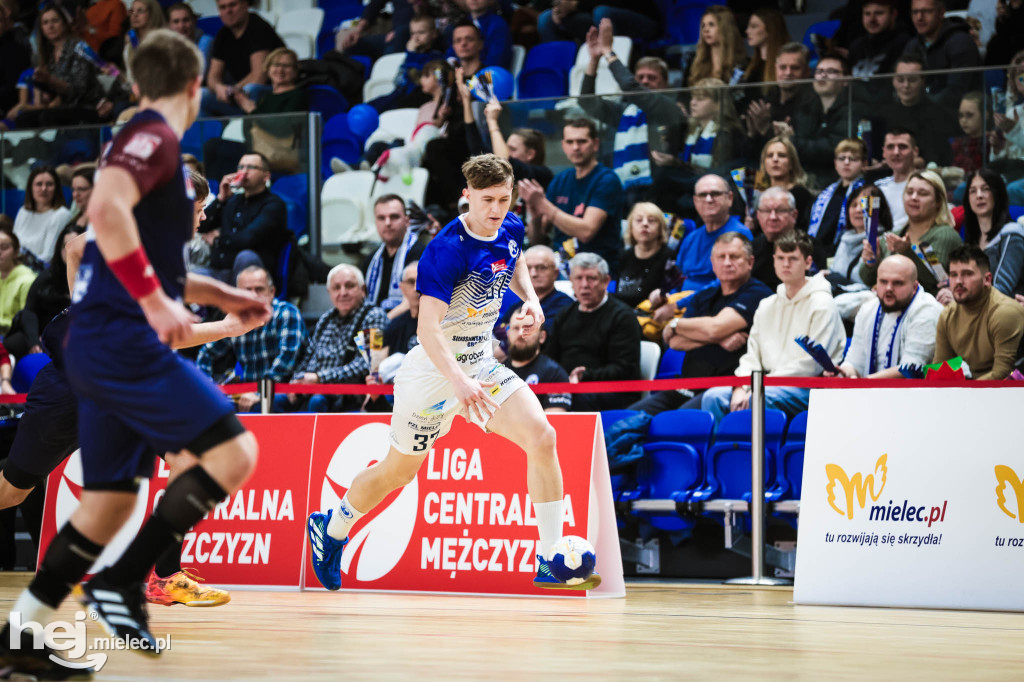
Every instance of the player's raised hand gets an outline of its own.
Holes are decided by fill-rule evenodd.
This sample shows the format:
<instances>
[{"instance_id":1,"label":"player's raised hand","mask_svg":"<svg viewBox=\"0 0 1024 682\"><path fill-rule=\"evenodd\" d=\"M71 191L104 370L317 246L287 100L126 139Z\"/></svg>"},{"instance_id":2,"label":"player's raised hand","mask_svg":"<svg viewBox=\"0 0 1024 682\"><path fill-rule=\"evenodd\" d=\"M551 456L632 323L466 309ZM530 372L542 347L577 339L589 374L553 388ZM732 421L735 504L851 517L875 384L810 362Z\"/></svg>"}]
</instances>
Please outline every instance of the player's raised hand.
<instances>
[{"instance_id":1,"label":"player's raised hand","mask_svg":"<svg viewBox=\"0 0 1024 682\"><path fill-rule=\"evenodd\" d=\"M176 301L171 300L160 288L150 294L138 300L148 322L156 332L161 342L173 347L186 347L192 335L192 325L200 319Z\"/></svg>"}]
</instances>

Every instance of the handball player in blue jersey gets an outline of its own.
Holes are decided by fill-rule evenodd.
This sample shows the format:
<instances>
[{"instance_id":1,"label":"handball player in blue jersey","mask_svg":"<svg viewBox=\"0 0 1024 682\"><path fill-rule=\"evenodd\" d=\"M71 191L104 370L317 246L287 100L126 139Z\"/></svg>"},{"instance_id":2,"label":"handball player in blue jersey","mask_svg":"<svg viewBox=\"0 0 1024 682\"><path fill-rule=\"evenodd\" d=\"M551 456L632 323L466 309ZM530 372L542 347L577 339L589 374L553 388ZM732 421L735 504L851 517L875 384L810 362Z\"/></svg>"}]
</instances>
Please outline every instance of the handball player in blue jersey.
<instances>
[{"instance_id":1,"label":"handball player in blue jersey","mask_svg":"<svg viewBox=\"0 0 1024 682\"><path fill-rule=\"evenodd\" d=\"M102 156L89 209L90 236L74 286L65 355L68 378L79 399L79 433L84 481L79 506L52 541L37 574L15 604L0 637L0 669L57 679L93 672L88 668L76 668L48 647L36 648L32 624L45 624L132 513L140 479L151 475L156 452L191 452L200 462L174 480L124 556L85 585L82 596L92 614L108 631L157 653L155 638L149 633L142 584L155 560L219 502L245 482L256 464L256 439L242 427L228 398L193 365L167 347L189 342L194 318L180 301L216 306L245 320L270 318L269 306L254 295L186 272L183 251L192 234L193 190L180 160L180 138L198 115L203 58L193 44L169 30L152 31L136 52L132 65L140 100L139 111L117 134Z\"/></svg>"},{"instance_id":2,"label":"handball player in blue jersey","mask_svg":"<svg viewBox=\"0 0 1024 682\"><path fill-rule=\"evenodd\" d=\"M515 443L526 452L528 491L534 506L540 538L536 587L561 589L591 589L601 583L597 573L583 583L571 586L552 577L545 555L562 536L563 510L562 478L556 450L556 433L548 422L537 397L514 372L497 361L492 355L491 330L497 320L504 294L509 288L525 302L519 314L525 327L542 326L545 319L526 267L518 268L526 229L518 217L508 212L513 194L513 171L509 162L490 153L470 158L461 168L469 187L463 190L469 210L447 225L428 245L418 263L417 288L421 295L417 334L421 344L407 354L395 378L394 408L390 432L390 449L384 460L359 473L336 509L310 514L307 527L314 570L319 581L330 591L341 588L340 559L351 527L394 490L412 482L435 441L447 433L456 414Z\"/></svg>"}]
</instances>

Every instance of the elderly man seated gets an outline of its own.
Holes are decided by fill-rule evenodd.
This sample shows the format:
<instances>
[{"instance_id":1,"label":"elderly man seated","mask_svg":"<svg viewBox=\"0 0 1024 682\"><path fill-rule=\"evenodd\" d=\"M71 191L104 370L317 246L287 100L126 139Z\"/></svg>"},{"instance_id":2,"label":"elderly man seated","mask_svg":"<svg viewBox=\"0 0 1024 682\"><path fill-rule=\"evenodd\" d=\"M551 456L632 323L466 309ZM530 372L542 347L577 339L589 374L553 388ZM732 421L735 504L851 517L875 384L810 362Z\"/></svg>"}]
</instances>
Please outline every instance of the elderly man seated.
<instances>
[{"instance_id":1,"label":"elderly man seated","mask_svg":"<svg viewBox=\"0 0 1024 682\"><path fill-rule=\"evenodd\" d=\"M296 368L292 382L309 384L328 383L346 383L363 384L369 371L368 361L356 346L355 337L359 331L370 328L383 330L389 322L383 310L370 304L366 299L365 281L360 270L352 265L341 264L334 267L328 275L327 289L334 308L322 315L318 321L303 360ZM307 406L306 396L291 394L275 398L275 409L287 412L302 411L321 412L342 411L358 409L364 399L360 395L334 396L318 394L309 397Z\"/></svg>"}]
</instances>

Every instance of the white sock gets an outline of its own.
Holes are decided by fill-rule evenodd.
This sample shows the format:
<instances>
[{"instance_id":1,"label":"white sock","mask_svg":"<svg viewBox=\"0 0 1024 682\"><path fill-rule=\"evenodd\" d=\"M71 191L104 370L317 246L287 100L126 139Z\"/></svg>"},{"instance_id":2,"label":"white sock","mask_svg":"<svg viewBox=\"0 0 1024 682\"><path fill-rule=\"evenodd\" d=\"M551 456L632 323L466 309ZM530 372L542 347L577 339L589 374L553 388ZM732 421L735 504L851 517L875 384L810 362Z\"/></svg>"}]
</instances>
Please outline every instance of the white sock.
<instances>
[{"instance_id":1,"label":"white sock","mask_svg":"<svg viewBox=\"0 0 1024 682\"><path fill-rule=\"evenodd\" d=\"M348 499L348 494L346 493L331 518L327 528L327 533L332 537L338 540L342 540L346 538L350 529L364 514L364 512L359 511L352 506Z\"/></svg>"},{"instance_id":2,"label":"white sock","mask_svg":"<svg viewBox=\"0 0 1024 682\"><path fill-rule=\"evenodd\" d=\"M21 617L20 621L22 625L30 621L45 626L51 621L55 612L55 609L42 602L32 594L30 590L26 589L22 593L11 610L11 614L15 613L19 613Z\"/></svg>"},{"instance_id":3,"label":"white sock","mask_svg":"<svg viewBox=\"0 0 1024 682\"><path fill-rule=\"evenodd\" d=\"M564 504L562 499L550 502L533 503L537 521L541 552L546 560L552 547L562 536Z\"/></svg>"}]
</instances>

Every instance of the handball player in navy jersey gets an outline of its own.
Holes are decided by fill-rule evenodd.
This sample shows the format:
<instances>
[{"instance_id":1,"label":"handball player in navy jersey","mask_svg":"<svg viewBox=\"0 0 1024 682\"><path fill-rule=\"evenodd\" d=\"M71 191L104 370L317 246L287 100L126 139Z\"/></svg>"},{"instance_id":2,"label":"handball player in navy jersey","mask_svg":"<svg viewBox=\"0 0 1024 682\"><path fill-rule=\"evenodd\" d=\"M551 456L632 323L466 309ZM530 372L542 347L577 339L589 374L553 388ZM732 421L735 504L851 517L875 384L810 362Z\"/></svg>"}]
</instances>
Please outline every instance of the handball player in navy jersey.
<instances>
[{"instance_id":1,"label":"handball player in navy jersey","mask_svg":"<svg viewBox=\"0 0 1024 682\"><path fill-rule=\"evenodd\" d=\"M140 479L151 476L156 453L188 451L200 461L174 480L122 559L85 584L80 596L96 620L112 634L157 654L156 641L149 631L142 584L155 561L214 506L246 481L255 466L258 445L235 416L233 404L194 364L174 353L169 346L188 343L195 319L181 301L217 307L244 320L268 320L270 308L253 294L185 272L184 249L191 236L194 192L180 157L180 138L197 116L201 93L202 57L194 45L170 30L156 30L140 46L131 63L140 100L138 113L118 132L101 158L89 210L89 237L74 287L64 356L68 378L78 398L83 487L79 506L54 538L34 579L16 602L0 637L0 669L52 679L92 673L91 668L73 668L48 646L38 650L27 622L45 624L132 513Z\"/></svg>"},{"instance_id":2,"label":"handball player in navy jersey","mask_svg":"<svg viewBox=\"0 0 1024 682\"><path fill-rule=\"evenodd\" d=\"M435 440L447 434L456 414L515 443L526 452L528 492L534 505L540 539L536 586L557 589L591 589L601 583L596 573L583 583L570 586L552 577L544 554L562 537L563 509L562 478L556 450L556 436L536 396L514 372L497 361L492 354L491 330L497 320L504 294L509 288L525 302L519 314L525 327L544 325L544 316L526 267L518 268L526 229L518 217L508 212L513 194L514 173L509 162L490 153L470 158L461 168L468 186L462 193L468 202L468 211L451 222L431 241L418 262L417 290L421 293L417 335L421 344L407 354L394 381L394 407L390 431L390 449L384 460L359 473L336 509L310 514L307 527L315 575L327 590L337 590L341 587L340 561L350 528L394 490L412 482Z\"/></svg>"}]
</instances>

